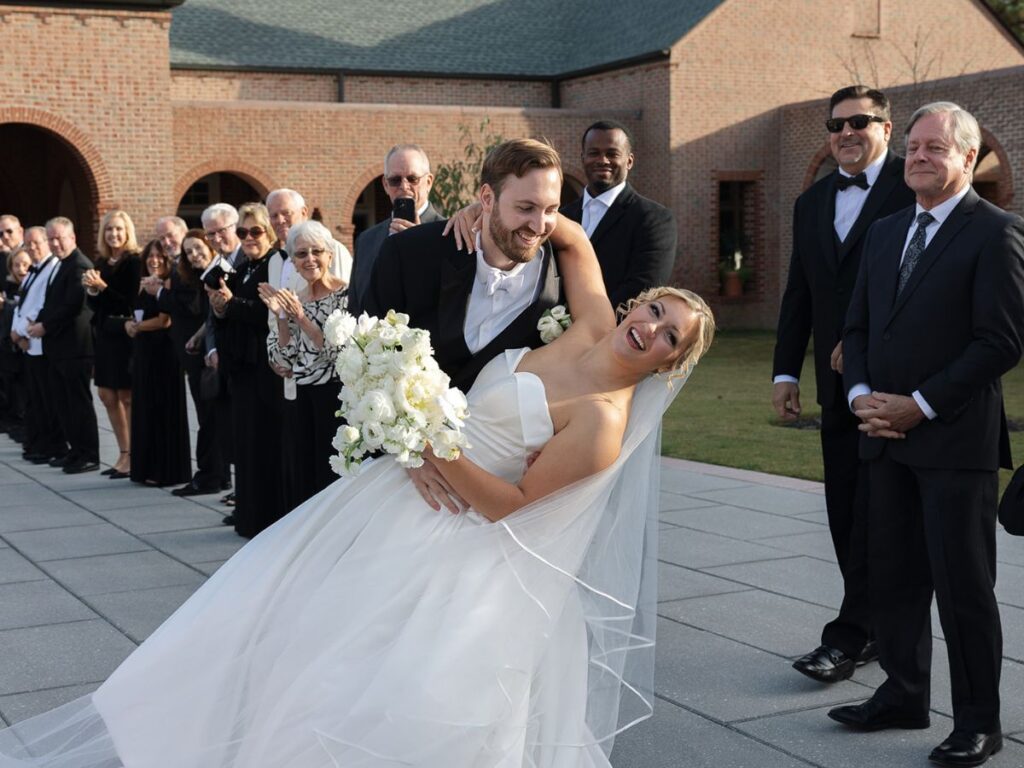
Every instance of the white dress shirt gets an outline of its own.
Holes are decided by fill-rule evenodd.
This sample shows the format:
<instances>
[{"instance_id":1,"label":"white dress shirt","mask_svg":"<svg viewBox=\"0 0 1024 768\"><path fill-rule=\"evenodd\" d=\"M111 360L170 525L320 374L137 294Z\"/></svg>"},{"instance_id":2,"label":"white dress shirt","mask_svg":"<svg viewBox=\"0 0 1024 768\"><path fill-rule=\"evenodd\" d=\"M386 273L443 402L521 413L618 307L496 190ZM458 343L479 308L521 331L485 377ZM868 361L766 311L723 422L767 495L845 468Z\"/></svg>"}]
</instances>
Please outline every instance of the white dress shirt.
<instances>
[{"instance_id":1,"label":"white dress shirt","mask_svg":"<svg viewBox=\"0 0 1024 768\"><path fill-rule=\"evenodd\" d=\"M531 261L515 265L512 269L502 270L491 267L484 259L479 232L476 241L476 273L469 297L464 327L464 336L471 353L477 353L512 323L515 318L534 301L538 291L543 264L543 249Z\"/></svg>"},{"instance_id":2,"label":"white dress shirt","mask_svg":"<svg viewBox=\"0 0 1024 768\"><path fill-rule=\"evenodd\" d=\"M929 245L937 232L945 221L971 188L968 184L954 196L928 211L936 219L925 228L925 249ZM901 266L908 247L912 238L918 227L916 222L917 216L926 210L918 203L915 207L914 219L909 227L900 261ZM930 420L937 418L938 414L932 409L919 390L914 390L912 396L926 417ZM871 387L866 383L858 383L851 388L848 395L848 402L852 411L854 399L862 395L870 395L872 391Z\"/></svg>"},{"instance_id":3,"label":"white dress shirt","mask_svg":"<svg viewBox=\"0 0 1024 768\"><path fill-rule=\"evenodd\" d=\"M845 240L860 214L872 187L877 181L888 153L884 151L878 158L865 168L864 172L869 188L865 189L855 186L851 186L844 190L837 190L835 198L834 230L841 242ZM853 175L839 168L838 173L842 176L852 179Z\"/></svg>"},{"instance_id":4,"label":"white dress shirt","mask_svg":"<svg viewBox=\"0 0 1024 768\"><path fill-rule=\"evenodd\" d=\"M57 258L51 255L40 263L39 272L30 286L23 300L15 310L11 328L21 336L29 338L28 354L32 356L38 356L42 354L42 339L28 336L28 326L34 323L44 303L47 288L59 262ZM24 280L28 280L31 275L27 275Z\"/></svg>"},{"instance_id":5,"label":"white dress shirt","mask_svg":"<svg viewBox=\"0 0 1024 768\"><path fill-rule=\"evenodd\" d=\"M590 239L610 207L624 189L627 182L623 182L607 190L596 197L592 197L587 189L584 189L581 225Z\"/></svg>"}]
</instances>

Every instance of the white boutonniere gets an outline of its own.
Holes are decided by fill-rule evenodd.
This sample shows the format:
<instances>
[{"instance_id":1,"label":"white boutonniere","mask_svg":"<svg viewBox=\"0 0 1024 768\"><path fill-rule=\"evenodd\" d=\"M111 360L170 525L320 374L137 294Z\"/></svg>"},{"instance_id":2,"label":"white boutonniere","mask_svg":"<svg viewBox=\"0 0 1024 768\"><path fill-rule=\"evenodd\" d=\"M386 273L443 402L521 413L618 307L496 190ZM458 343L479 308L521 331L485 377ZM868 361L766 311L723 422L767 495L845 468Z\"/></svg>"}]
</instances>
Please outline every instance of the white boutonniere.
<instances>
[{"instance_id":1,"label":"white boutonniere","mask_svg":"<svg viewBox=\"0 0 1024 768\"><path fill-rule=\"evenodd\" d=\"M560 336L572 325L572 317L563 305L557 305L544 312L538 322L537 327L543 343L548 344Z\"/></svg>"}]
</instances>

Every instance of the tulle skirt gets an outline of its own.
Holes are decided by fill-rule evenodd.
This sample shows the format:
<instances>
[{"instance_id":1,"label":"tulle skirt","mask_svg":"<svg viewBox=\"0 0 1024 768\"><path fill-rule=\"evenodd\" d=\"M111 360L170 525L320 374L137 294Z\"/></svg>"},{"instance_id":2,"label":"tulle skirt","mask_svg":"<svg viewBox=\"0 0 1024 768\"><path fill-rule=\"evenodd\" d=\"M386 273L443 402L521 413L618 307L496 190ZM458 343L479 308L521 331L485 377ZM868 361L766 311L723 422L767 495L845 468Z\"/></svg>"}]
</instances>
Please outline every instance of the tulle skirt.
<instances>
[{"instance_id":1,"label":"tulle skirt","mask_svg":"<svg viewBox=\"0 0 1024 768\"><path fill-rule=\"evenodd\" d=\"M587 626L573 577L525 549L503 528L472 513L456 515L428 509L400 467L387 457L373 462L355 481L339 480L249 543L127 659L94 694L0 732L0 768L345 768L416 766L422 768L586 768L610 765L586 726L588 673Z\"/></svg>"}]
</instances>

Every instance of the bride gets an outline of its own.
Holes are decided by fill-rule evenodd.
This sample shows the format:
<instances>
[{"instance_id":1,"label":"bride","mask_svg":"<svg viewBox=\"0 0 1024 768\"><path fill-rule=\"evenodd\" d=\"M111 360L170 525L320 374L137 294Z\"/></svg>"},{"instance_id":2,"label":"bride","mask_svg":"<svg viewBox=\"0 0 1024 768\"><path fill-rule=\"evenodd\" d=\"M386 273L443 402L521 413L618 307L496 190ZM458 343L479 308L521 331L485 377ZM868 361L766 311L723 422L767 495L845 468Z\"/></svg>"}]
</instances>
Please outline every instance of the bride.
<instances>
[{"instance_id":1,"label":"bride","mask_svg":"<svg viewBox=\"0 0 1024 768\"><path fill-rule=\"evenodd\" d=\"M403 469L389 457L374 460L354 480L339 480L256 538L227 563L113 673L95 693L0 732L0 768L386 768L606 767L616 733L650 716L653 696L657 481L660 420L677 387L710 344L715 329L710 309L695 293L675 288L653 288L630 302L618 326L601 284L566 286L574 325L547 347L507 351L487 364L468 395L471 415L465 430L472 447L454 463L427 457L472 509L458 514L428 508Z\"/></svg>"}]
</instances>

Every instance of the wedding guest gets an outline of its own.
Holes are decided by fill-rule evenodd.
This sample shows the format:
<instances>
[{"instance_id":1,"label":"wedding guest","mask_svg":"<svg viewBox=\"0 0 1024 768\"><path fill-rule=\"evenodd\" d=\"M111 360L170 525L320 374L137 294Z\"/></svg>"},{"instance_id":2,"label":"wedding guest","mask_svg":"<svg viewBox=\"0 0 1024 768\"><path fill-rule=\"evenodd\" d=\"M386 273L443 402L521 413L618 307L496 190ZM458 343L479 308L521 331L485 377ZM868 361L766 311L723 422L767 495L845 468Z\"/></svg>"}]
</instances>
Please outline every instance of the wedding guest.
<instances>
[{"instance_id":1,"label":"wedding guest","mask_svg":"<svg viewBox=\"0 0 1024 768\"><path fill-rule=\"evenodd\" d=\"M48 280L43 305L34 322L27 326L27 336L42 340L42 352L47 357L51 397L56 406L62 431L70 446L66 456L52 460L51 465L60 467L69 475L98 470L99 439L90 385L93 356L91 312L85 301L85 289L82 279L86 271L93 269L93 265L78 248L73 222L64 217L55 217L47 222L46 231L51 251L59 262Z\"/></svg>"},{"instance_id":2,"label":"wedding guest","mask_svg":"<svg viewBox=\"0 0 1024 768\"><path fill-rule=\"evenodd\" d=\"M563 215L581 224L591 241L596 252L611 303L614 308L646 288L669 283L676 257L677 227L672 211L637 193L627 180L629 172L634 166L634 139L625 125L612 120L601 120L590 125L583 133L581 159L587 183L582 197L562 208Z\"/></svg>"},{"instance_id":3,"label":"wedding guest","mask_svg":"<svg viewBox=\"0 0 1024 768\"><path fill-rule=\"evenodd\" d=\"M260 284L259 294L275 320L267 339L268 355L273 363L292 372L297 392L290 435L291 443L285 447L285 458L295 482L294 501L299 504L327 487L336 478L328 461L333 451L332 441L340 422L336 416L340 383L334 367L335 349L325 343L323 332L324 323L335 310L344 309L347 295L345 283L331 272L330 265L335 256L331 243L333 239L326 227L316 221L306 221L291 228L287 242L287 249L298 273L307 286L297 294L286 288L278 289L269 284Z\"/></svg>"},{"instance_id":4,"label":"wedding guest","mask_svg":"<svg viewBox=\"0 0 1024 768\"><path fill-rule=\"evenodd\" d=\"M269 331L267 308L259 298L258 285L268 281L268 255L271 249L271 229L267 208L259 203L248 203L239 208L240 224L236 231L246 259L226 281L221 278L219 289L206 288L215 317L219 362L227 377L234 436L232 449L235 466L236 509L229 519L240 536L253 537L285 514L280 481L280 455L274 448L281 432L282 379L269 367L266 339Z\"/></svg>"},{"instance_id":5,"label":"wedding guest","mask_svg":"<svg viewBox=\"0 0 1024 768\"><path fill-rule=\"evenodd\" d=\"M204 396L202 383L204 367L203 358L204 337L203 326L208 313L209 300L203 287L202 276L218 259L201 229L187 230L182 245L182 255L169 279L163 281L143 280L143 289L156 299L159 310L171 317L170 336L181 367L185 372L198 423L195 453L196 469L190 482L172 491L173 495L181 497L215 493L230 485L230 470L224 458L218 424L224 420L215 403L215 396ZM169 252L162 240L165 256Z\"/></svg>"},{"instance_id":6,"label":"wedding guest","mask_svg":"<svg viewBox=\"0 0 1024 768\"><path fill-rule=\"evenodd\" d=\"M131 458L130 430L132 401L132 341L125 333L126 321L131 320L134 303L139 289L142 266L133 221L125 211L117 209L108 212L101 220L97 246L96 269L87 270L81 279L88 295L87 302L93 313L92 318L94 338L94 379L100 400L104 406L120 452L118 458L104 473L115 479L129 477Z\"/></svg>"},{"instance_id":7,"label":"wedding guest","mask_svg":"<svg viewBox=\"0 0 1024 768\"><path fill-rule=\"evenodd\" d=\"M133 340L135 369L133 375L131 436L133 451L131 466L131 481L153 486L183 483L191 476L188 428L183 376L169 331L172 323L170 315L161 311L156 298L148 290L138 292L134 305L134 317L125 322L124 327L127 336ZM159 240L152 240L143 248L142 259L148 275L143 279L147 285L161 285L169 279L173 265Z\"/></svg>"},{"instance_id":8,"label":"wedding guest","mask_svg":"<svg viewBox=\"0 0 1024 768\"><path fill-rule=\"evenodd\" d=\"M356 240L354 260L349 288L349 307L351 312L358 314L364 309L374 264L383 245L389 236L424 223L439 221L444 217L429 203L429 195L434 178L430 170L429 159L422 148L414 144L399 144L391 148L385 156L382 183L385 191L393 205L399 198L412 199L415 212L413 220L392 216L362 232Z\"/></svg>"},{"instance_id":9,"label":"wedding guest","mask_svg":"<svg viewBox=\"0 0 1024 768\"><path fill-rule=\"evenodd\" d=\"M155 236L160 242L165 254L175 262L179 259L182 249L182 244L188 230L188 226L184 219L177 216L165 216L158 219L155 228Z\"/></svg>"},{"instance_id":10,"label":"wedding guest","mask_svg":"<svg viewBox=\"0 0 1024 768\"><path fill-rule=\"evenodd\" d=\"M25 354L25 363L28 399L24 424L25 434L23 458L35 464L42 464L54 460L61 460L68 454L68 446L57 416L55 401L50 388L48 359L43 355L42 339L29 336L28 330L42 307L51 275L59 262L51 252L44 227L32 227L25 231L25 245L33 261L33 265L20 290L12 324L11 339Z\"/></svg>"},{"instance_id":11,"label":"wedding guest","mask_svg":"<svg viewBox=\"0 0 1024 768\"><path fill-rule=\"evenodd\" d=\"M914 196L903 180L903 159L889 148L892 127L889 100L882 92L855 84L833 93L825 126L838 168L810 187L795 202L793 217L793 246L786 289L781 303L774 357L772 403L780 419L793 422L801 413L799 379L812 332L817 401L822 409L820 434L828 520L836 558L844 584L844 596L838 615L823 627L819 646L793 663L795 669L819 682L832 683L852 677L856 665L878 658L870 625L866 562L866 476L857 455L859 419L850 412L843 389L841 334L869 226L911 204Z\"/></svg>"},{"instance_id":12,"label":"wedding guest","mask_svg":"<svg viewBox=\"0 0 1024 768\"><path fill-rule=\"evenodd\" d=\"M7 274L0 299L0 387L2 391L3 409L0 426L14 441L24 443L24 423L27 396L24 366L24 352L11 338L14 316L19 300L21 287L29 272L32 260L23 243L8 255L6 261Z\"/></svg>"},{"instance_id":13,"label":"wedding guest","mask_svg":"<svg viewBox=\"0 0 1024 768\"><path fill-rule=\"evenodd\" d=\"M954 730L928 757L941 766L979 766L1003 747L999 693L1003 644L996 593L996 516L1000 467L1012 467L1000 377L1019 363L1024 347L1024 220L982 200L970 185L982 138L977 119L954 103L936 102L917 109L906 128L905 181L916 195L916 204L873 225L867 236L843 336L844 374L848 402L862 423L860 455L868 467L868 573L872 614L885 680L865 703L834 708L828 716L856 730L929 728L931 708L932 605L937 604L949 665Z\"/></svg>"},{"instance_id":14,"label":"wedding guest","mask_svg":"<svg viewBox=\"0 0 1024 768\"><path fill-rule=\"evenodd\" d=\"M23 244L24 231L18 217L11 214L0 215L0 255L6 256Z\"/></svg>"}]
</instances>

